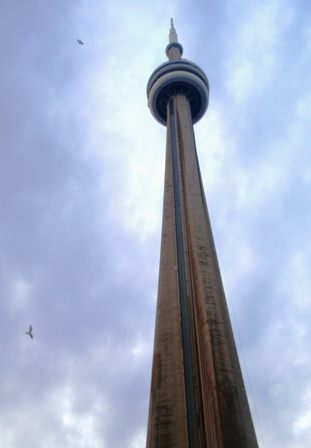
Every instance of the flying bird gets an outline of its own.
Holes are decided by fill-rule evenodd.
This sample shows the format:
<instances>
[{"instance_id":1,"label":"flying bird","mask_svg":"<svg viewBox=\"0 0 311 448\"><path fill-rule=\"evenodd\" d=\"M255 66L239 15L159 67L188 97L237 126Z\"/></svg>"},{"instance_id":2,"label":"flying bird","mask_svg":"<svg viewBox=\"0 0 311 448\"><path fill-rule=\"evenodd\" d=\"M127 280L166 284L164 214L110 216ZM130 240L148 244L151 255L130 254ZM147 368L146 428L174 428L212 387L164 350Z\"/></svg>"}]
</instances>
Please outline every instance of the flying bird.
<instances>
[{"instance_id":1,"label":"flying bird","mask_svg":"<svg viewBox=\"0 0 311 448\"><path fill-rule=\"evenodd\" d=\"M77 38L77 42L81 45L84 45L84 42L82 40L78 39Z\"/></svg>"},{"instance_id":2,"label":"flying bird","mask_svg":"<svg viewBox=\"0 0 311 448\"><path fill-rule=\"evenodd\" d=\"M24 333L27 335L29 335L33 340L32 327L30 324L29 329L29 330Z\"/></svg>"}]
</instances>

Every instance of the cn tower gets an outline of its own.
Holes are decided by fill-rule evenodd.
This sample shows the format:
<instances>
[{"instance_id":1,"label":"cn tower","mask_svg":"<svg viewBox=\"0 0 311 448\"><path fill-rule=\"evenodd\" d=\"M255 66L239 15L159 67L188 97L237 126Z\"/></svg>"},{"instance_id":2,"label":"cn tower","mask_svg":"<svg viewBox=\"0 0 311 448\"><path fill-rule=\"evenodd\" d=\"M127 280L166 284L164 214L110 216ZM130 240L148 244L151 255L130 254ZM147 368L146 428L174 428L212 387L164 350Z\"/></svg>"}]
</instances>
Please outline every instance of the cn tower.
<instances>
[{"instance_id":1,"label":"cn tower","mask_svg":"<svg viewBox=\"0 0 311 448\"><path fill-rule=\"evenodd\" d=\"M207 109L209 96L208 79L200 67L186 59L182 59L183 47L178 41L172 18L166 54L169 60L159 66L151 75L147 87L148 104L154 118L167 128L166 158L161 249L153 360L147 440L147 448L254 448L258 447L239 362L221 278L202 182L196 148L193 125L201 119Z\"/></svg>"}]
</instances>

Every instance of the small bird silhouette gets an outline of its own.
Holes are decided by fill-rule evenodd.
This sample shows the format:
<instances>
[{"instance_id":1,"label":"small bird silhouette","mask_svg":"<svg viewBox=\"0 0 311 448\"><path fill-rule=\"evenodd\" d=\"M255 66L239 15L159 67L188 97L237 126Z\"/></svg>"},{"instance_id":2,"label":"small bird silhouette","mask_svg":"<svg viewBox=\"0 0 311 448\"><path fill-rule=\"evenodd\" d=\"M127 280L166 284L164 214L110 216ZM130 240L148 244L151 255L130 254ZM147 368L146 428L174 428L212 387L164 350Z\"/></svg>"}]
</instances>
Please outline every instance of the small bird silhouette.
<instances>
[{"instance_id":1,"label":"small bird silhouette","mask_svg":"<svg viewBox=\"0 0 311 448\"><path fill-rule=\"evenodd\" d=\"M78 39L77 38L77 42L81 45L84 45L84 42L82 40Z\"/></svg>"},{"instance_id":2,"label":"small bird silhouette","mask_svg":"<svg viewBox=\"0 0 311 448\"><path fill-rule=\"evenodd\" d=\"M27 335L29 335L33 340L32 327L30 324L29 329L29 330L24 333Z\"/></svg>"}]
</instances>

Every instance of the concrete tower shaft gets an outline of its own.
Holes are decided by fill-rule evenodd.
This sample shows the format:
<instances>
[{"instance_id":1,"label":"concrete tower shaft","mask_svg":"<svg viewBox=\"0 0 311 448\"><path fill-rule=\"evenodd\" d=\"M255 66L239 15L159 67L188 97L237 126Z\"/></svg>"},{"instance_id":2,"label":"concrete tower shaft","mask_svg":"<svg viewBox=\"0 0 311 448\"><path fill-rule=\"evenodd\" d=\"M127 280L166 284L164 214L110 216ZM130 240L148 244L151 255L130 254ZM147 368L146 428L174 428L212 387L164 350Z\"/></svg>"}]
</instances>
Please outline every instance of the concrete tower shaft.
<instances>
[{"instance_id":1,"label":"concrete tower shaft","mask_svg":"<svg viewBox=\"0 0 311 448\"><path fill-rule=\"evenodd\" d=\"M189 61L173 59L157 68L150 78L147 89L149 107L156 119L167 127L166 161L160 265L154 351L147 440L147 448L257 448L257 443L235 345L219 269L198 161L193 128L193 123L201 118L207 107L209 90L206 76L201 69ZM170 44L178 44L176 31L171 27Z\"/></svg>"}]
</instances>

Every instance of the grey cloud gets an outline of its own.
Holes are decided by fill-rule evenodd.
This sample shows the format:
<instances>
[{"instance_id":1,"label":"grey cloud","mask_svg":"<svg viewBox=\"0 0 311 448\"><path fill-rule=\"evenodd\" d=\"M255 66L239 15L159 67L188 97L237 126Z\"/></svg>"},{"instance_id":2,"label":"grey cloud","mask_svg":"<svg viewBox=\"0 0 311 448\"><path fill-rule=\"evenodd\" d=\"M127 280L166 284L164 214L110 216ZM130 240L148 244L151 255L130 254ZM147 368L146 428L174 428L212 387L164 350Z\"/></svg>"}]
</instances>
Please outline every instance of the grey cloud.
<instances>
[{"instance_id":1,"label":"grey cloud","mask_svg":"<svg viewBox=\"0 0 311 448\"><path fill-rule=\"evenodd\" d=\"M34 1L21 5L17 1L0 5L4 25L0 30L2 51L0 123L0 237L1 409L1 443L8 448L61 445L70 448L85 440L78 427L90 424L89 446L127 447L136 435L146 427L160 232L129 225L131 206L125 205L130 184L129 163L147 160L145 170L164 152L164 146L155 148L151 139L146 150L154 154L149 160L140 156L146 141L142 133L150 124L149 110L134 120L127 105L137 103L136 114L145 98L145 87L131 81L155 62L154 47L163 59L166 35L155 47L152 31L148 40L142 35L143 21L137 23L122 1L111 7L75 2L43 4ZM303 8L297 8L278 48L273 83L268 80L259 92L247 96L241 107L226 88L228 64L233 52L231 44L248 15L239 15L245 5L238 1L212 6L203 2L190 18L188 2L177 2L176 27L187 56L205 68L211 83L210 111L218 111L224 137L218 144L225 150L218 155L217 182L210 183L206 152L211 151L208 138L197 143L219 258L239 348L244 353L242 365L257 416L255 422L266 446L302 447L307 445L309 432L294 433L293 424L306 408L302 397L310 387L309 330L310 303L298 310L292 295L299 295L283 281L288 277L298 282L297 268L289 262L299 252L309 261L308 230L310 226L307 142L309 133L307 122L297 114L297 102L310 87L306 78L308 46L304 36L307 25ZM125 98L115 98L121 67L128 70L127 84L120 87ZM148 25L162 20L160 3L145 17ZM34 326L34 341L23 338L29 322ZM149 195L149 202L154 201L156 217L161 213L158 197ZM136 356L132 350L141 341L145 344L142 352ZM139 18L144 17L144 6L136 1ZM138 154L135 160L127 156L127 147ZM77 36L86 41L83 49L75 43ZM65 424L61 417L68 412L72 422ZM151 136L164 137L163 128ZM307 274L303 271L299 276L301 285ZM260 79L259 60L254 65ZM126 94L127 87L138 91ZM146 186L136 190L149 192ZM130 199L135 201L135 189Z\"/></svg>"}]
</instances>

